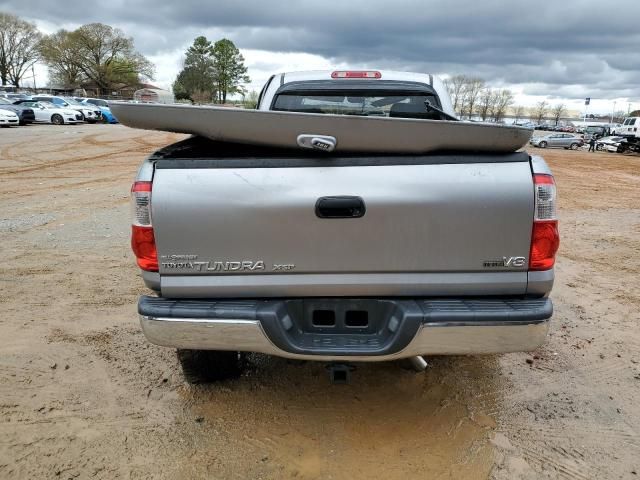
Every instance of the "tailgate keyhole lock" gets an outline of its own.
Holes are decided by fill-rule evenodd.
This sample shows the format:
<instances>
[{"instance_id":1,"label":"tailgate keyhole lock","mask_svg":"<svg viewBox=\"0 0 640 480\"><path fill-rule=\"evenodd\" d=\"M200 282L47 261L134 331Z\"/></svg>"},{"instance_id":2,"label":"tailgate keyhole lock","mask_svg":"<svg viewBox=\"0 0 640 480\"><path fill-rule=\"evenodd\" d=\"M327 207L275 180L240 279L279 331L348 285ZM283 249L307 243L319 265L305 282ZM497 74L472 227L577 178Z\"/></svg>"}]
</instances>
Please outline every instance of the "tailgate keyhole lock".
<instances>
[{"instance_id":1,"label":"tailgate keyhole lock","mask_svg":"<svg viewBox=\"0 0 640 480\"><path fill-rule=\"evenodd\" d=\"M328 152L332 152L335 148L337 144L337 141L335 137L323 135L302 134L297 137L297 142L298 146L308 149L313 149Z\"/></svg>"}]
</instances>

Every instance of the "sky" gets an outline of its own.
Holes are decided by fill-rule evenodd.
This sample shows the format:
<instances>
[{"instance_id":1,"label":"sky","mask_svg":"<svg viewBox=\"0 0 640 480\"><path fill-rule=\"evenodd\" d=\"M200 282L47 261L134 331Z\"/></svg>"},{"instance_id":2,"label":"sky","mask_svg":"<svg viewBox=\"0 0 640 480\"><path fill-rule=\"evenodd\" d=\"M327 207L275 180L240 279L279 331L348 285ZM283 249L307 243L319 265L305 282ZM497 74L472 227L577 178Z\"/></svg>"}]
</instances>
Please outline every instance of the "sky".
<instances>
[{"instance_id":1,"label":"sky","mask_svg":"<svg viewBox=\"0 0 640 480\"><path fill-rule=\"evenodd\" d=\"M51 33L61 28L73 29L85 23L102 22L119 28L134 39L136 48L156 65L154 84L168 89L182 66L185 49L201 34L214 41L223 38L230 38L244 55L251 79L250 90L259 90L271 74L284 71L352 68L387 69L430 73L444 77L457 74L479 76L495 88L509 88L515 93L517 104L530 106L543 99L553 104L564 103L570 110L583 111L585 97L592 98L588 113L607 113L640 108L640 0L618 0L609 3L598 0L528 1L478 0L333 0L313 1L251 0L179 1L113 0L98 2L86 0L0 0L0 11L12 13L35 23L43 33ZM36 69L36 83L46 84L46 67Z\"/></svg>"}]
</instances>

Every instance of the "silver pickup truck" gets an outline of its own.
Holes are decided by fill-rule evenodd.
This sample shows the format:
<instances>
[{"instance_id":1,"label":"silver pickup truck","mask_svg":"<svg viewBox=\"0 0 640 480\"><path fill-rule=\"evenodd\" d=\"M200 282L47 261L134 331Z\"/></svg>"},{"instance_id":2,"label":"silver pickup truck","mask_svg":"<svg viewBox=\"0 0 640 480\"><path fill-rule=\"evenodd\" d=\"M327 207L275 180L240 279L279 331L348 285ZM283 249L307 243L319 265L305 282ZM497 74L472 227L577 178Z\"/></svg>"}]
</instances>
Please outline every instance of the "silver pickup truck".
<instances>
[{"instance_id":1,"label":"silver pickup truck","mask_svg":"<svg viewBox=\"0 0 640 480\"><path fill-rule=\"evenodd\" d=\"M481 354L533 350L545 341L553 306L548 296L553 284L555 255L559 244L554 180L544 160L521 151L509 153L440 151L421 155L320 151L234 144L193 137L155 152L142 164L132 188L132 246L145 283L155 294L140 297L138 308L144 334L151 343L175 348L188 381L209 381L241 374L245 352L256 352L290 358L328 362L337 382L346 375L342 366L351 362L414 359L427 355ZM258 109L267 110L434 119L455 115L445 88L436 77L421 74L383 75L371 81L363 74L359 80L325 71L274 75L261 92ZM434 108L406 108L427 96Z\"/></svg>"}]
</instances>

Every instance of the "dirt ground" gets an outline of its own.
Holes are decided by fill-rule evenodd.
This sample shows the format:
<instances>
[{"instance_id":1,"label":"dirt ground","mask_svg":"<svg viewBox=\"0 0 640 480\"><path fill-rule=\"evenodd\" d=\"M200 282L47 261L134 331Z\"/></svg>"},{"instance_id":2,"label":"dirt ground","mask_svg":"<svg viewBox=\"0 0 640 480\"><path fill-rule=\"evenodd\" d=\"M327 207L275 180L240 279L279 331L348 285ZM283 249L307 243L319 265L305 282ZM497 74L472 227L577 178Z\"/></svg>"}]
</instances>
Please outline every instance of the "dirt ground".
<instances>
[{"instance_id":1,"label":"dirt ground","mask_svg":"<svg viewBox=\"0 0 640 480\"><path fill-rule=\"evenodd\" d=\"M128 191L137 166L153 149L183 137L174 134L139 131L112 125L77 126L34 126L0 130L0 478L57 479L77 478L366 479L530 479L549 478L578 479L639 478L640 459L640 157L582 151L540 150L553 168L559 187L562 244L557 266L557 282L552 295L556 309L548 342L538 352L496 356L431 358L428 370L420 375L392 363L359 366L350 386L330 386L323 365L256 356L248 373L239 380L215 385L192 387L182 381L174 351L146 343L136 317L136 299L145 289L129 249Z\"/></svg>"}]
</instances>

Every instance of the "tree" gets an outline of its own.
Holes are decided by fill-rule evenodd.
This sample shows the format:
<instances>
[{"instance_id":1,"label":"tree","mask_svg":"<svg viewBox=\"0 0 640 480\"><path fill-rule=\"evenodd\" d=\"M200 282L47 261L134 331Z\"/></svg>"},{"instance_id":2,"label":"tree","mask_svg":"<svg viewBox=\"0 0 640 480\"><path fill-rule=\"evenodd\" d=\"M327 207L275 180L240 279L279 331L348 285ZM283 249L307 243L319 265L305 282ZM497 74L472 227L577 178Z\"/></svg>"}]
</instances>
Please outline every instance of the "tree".
<instances>
[{"instance_id":1,"label":"tree","mask_svg":"<svg viewBox=\"0 0 640 480\"><path fill-rule=\"evenodd\" d=\"M622 123L622 122L627 115L623 110L619 110L619 111L614 112L612 121L615 123ZM640 111L637 112L640 113Z\"/></svg>"},{"instance_id":2,"label":"tree","mask_svg":"<svg viewBox=\"0 0 640 480\"><path fill-rule=\"evenodd\" d=\"M480 78L476 77L468 78L468 81L464 91L464 97L465 109L468 115L468 118L471 119L474 113L479 96L481 92L485 87L485 81Z\"/></svg>"},{"instance_id":3,"label":"tree","mask_svg":"<svg viewBox=\"0 0 640 480\"><path fill-rule=\"evenodd\" d=\"M554 106L551 110L551 114L555 122L556 127L557 126L559 121L563 116L566 112L566 109L564 104L559 103Z\"/></svg>"},{"instance_id":4,"label":"tree","mask_svg":"<svg viewBox=\"0 0 640 480\"><path fill-rule=\"evenodd\" d=\"M452 101L454 110L462 116L462 108L464 101L465 90L469 79L464 75L456 75L445 79L444 82Z\"/></svg>"},{"instance_id":5,"label":"tree","mask_svg":"<svg viewBox=\"0 0 640 480\"><path fill-rule=\"evenodd\" d=\"M524 116L525 114L525 108L521 105L517 105L512 108L512 113L514 117L514 122L518 122L520 118Z\"/></svg>"},{"instance_id":6,"label":"tree","mask_svg":"<svg viewBox=\"0 0 640 480\"><path fill-rule=\"evenodd\" d=\"M196 90L191 93L190 98L194 104L204 104L211 103L213 96L211 90Z\"/></svg>"},{"instance_id":7,"label":"tree","mask_svg":"<svg viewBox=\"0 0 640 480\"><path fill-rule=\"evenodd\" d=\"M217 89L217 99L219 103L225 103L229 93L244 93L243 83L250 83L250 78L246 75L247 69L244 64L244 59L233 42L227 39L222 39L214 43L212 51Z\"/></svg>"},{"instance_id":8,"label":"tree","mask_svg":"<svg viewBox=\"0 0 640 480\"><path fill-rule=\"evenodd\" d=\"M453 105L454 111L461 116L467 115L472 118L479 94L485 84L484 80L476 77L469 77L465 75L457 75L447 78L444 83L451 97Z\"/></svg>"},{"instance_id":9,"label":"tree","mask_svg":"<svg viewBox=\"0 0 640 480\"><path fill-rule=\"evenodd\" d=\"M628 116L633 117L640 117L640 110L634 110L628 114Z\"/></svg>"},{"instance_id":10,"label":"tree","mask_svg":"<svg viewBox=\"0 0 640 480\"><path fill-rule=\"evenodd\" d=\"M490 111L494 121L497 122L501 121L510 105L513 103L513 95L511 91L507 89L502 89L494 93L493 100Z\"/></svg>"},{"instance_id":11,"label":"tree","mask_svg":"<svg viewBox=\"0 0 640 480\"><path fill-rule=\"evenodd\" d=\"M83 83L93 83L101 94L110 91L116 86L124 85L132 86L141 82L142 78L153 78L153 65L145 57L135 50L132 38L128 37L120 30L101 23L95 23L82 26L71 32L60 31L45 38L40 49L42 57L55 76ZM76 77L75 70L79 72Z\"/></svg>"},{"instance_id":12,"label":"tree","mask_svg":"<svg viewBox=\"0 0 640 480\"><path fill-rule=\"evenodd\" d=\"M247 95L243 97L242 103L245 108L250 109L256 109L258 106L259 93L255 90L251 90Z\"/></svg>"},{"instance_id":13,"label":"tree","mask_svg":"<svg viewBox=\"0 0 640 480\"><path fill-rule=\"evenodd\" d=\"M10 84L19 87L23 76L34 63L38 60L39 54L38 48L41 36L34 24L25 21L14 15L0 12L0 79L2 84Z\"/></svg>"},{"instance_id":14,"label":"tree","mask_svg":"<svg viewBox=\"0 0 640 480\"><path fill-rule=\"evenodd\" d=\"M193 45L190 46L186 52L183 69L178 75L173 85L173 90L177 99L190 99L197 103L210 103L216 91L216 76L214 66L213 51L213 47L210 41L203 36L195 38Z\"/></svg>"},{"instance_id":15,"label":"tree","mask_svg":"<svg viewBox=\"0 0 640 480\"><path fill-rule=\"evenodd\" d=\"M494 104L495 100L495 95L492 89L486 87L480 92L478 102L478 114L484 122L489 116Z\"/></svg>"},{"instance_id":16,"label":"tree","mask_svg":"<svg viewBox=\"0 0 640 480\"><path fill-rule=\"evenodd\" d=\"M50 83L70 89L78 88L85 79L79 66L76 60L76 52L69 32L65 30L61 30L53 34L44 37L40 45L41 54L48 66L49 70Z\"/></svg>"},{"instance_id":17,"label":"tree","mask_svg":"<svg viewBox=\"0 0 640 480\"><path fill-rule=\"evenodd\" d=\"M94 82L101 91L109 91L114 84L121 83L128 85L133 85L140 82L140 77L153 78L154 66L142 55L134 49L133 38L125 36L122 31L101 23L95 23L82 26L72 33L78 56L80 69L89 81Z\"/></svg>"},{"instance_id":18,"label":"tree","mask_svg":"<svg viewBox=\"0 0 640 480\"><path fill-rule=\"evenodd\" d=\"M540 124L548 112L548 104L544 99L536 104L536 106L532 108L532 115L535 119L537 124Z\"/></svg>"}]
</instances>

